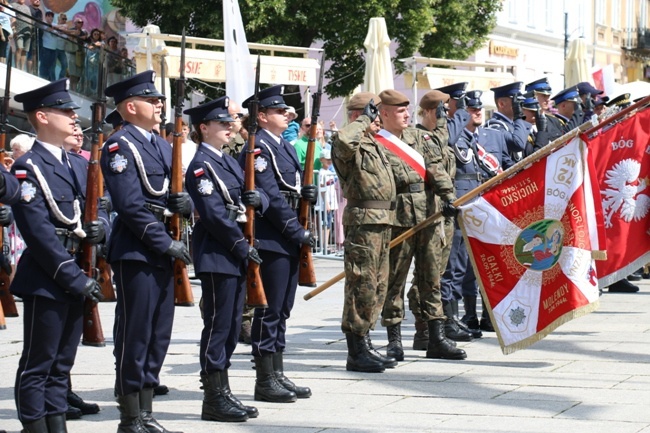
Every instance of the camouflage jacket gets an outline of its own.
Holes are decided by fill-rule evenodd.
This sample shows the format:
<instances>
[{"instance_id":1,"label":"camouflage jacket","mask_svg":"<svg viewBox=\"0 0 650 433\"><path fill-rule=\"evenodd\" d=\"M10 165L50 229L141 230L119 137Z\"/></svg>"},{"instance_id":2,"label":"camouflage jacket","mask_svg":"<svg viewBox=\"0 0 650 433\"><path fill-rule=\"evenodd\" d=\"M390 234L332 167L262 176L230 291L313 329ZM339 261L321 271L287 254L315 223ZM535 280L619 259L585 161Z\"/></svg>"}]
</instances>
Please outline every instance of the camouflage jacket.
<instances>
[{"instance_id":1,"label":"camouflage jacket","mask_svg":"<svg viewBox=\"0 0 650 433\"><path fill-rule=\"evenodd\" d=\"M239 155L243 150L246 145L246 142L241 135L238 133L230 138L229 142L222 147L222 152L231 156L236 159L238 159Z\"/></svg>"}]
</instances>

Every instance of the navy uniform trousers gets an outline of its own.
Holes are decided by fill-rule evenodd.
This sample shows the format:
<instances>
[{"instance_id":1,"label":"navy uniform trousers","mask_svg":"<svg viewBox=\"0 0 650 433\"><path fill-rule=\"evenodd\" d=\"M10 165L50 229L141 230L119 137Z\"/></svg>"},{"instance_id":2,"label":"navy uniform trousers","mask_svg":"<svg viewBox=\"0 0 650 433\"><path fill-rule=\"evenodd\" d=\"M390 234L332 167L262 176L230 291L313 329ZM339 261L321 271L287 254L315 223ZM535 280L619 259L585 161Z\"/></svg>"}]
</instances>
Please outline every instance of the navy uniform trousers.
<instances>
[{"instance_id":1,"label":"navy uniform trousers","mask_svg":"<svg viewBox=\"0 0 650 433\"><path fill-rule=\"evenodd\" d=\"M273 137L267 130L258 130L255 147L259 150L255 158L255 176L256 186L268 197L269 205L261 217L255 217L255 235L259 243L258 251L262 260L261 275L268 303L268 308L255 310L251 331L252 353L255 357L284 351L286 343L285 336L287 320L293 307L298 281L299 251L305 231L298 221L296 210L285 200L285 195L291 191L291 187L296 187L302 175L299 162L294 149L286 140ZM240 166L245 167L245 152L239 156ZM292 193L296 198L299 194L294 190Z\"/></svg>"},{"instance_id":2,"label":"navy uniform trousers","mask_svg":"<svg viewBox=\"0 0 650 433\"><path fill-rule=\"evenodd\" d=\"M174 313L173 270L171 257L165 254L172 241L163 220L151 210L151 205L161 209L166 207L167 192L163 193L164 180L169 178L171 163L171 146L159 137L155 136L153 141L134 126L127 123L122 130L111 136L103 147L100 162L106 185L111 197L114 209L118 215L115 219L108 247L108 260L113 269L116 286L117 301L113 331L115 348L116 374L115 391L117 395L125 395L158 385L160 372L170 343ZM140 157L141 164L136 161L136 152Z\"/></svg>"}]
</instances>

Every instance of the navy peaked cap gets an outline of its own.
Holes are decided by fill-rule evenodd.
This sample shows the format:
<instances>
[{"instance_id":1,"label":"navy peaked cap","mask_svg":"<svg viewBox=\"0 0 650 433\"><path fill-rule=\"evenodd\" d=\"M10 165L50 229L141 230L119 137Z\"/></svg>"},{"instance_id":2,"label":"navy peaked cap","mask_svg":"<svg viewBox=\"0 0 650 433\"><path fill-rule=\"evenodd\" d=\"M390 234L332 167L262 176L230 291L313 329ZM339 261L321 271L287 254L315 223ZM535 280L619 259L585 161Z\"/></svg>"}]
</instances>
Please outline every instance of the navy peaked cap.
<instances>
[{"instance_id":1,"label":"navy peaked cap","mask_svg":"<svg viewBox=\"0 0 650 433\"><path fill-rule=\"evenodd\" d=\"M259 91L258 94L259 104L259 108L282 108L286 109L289 107L285 102L282 95L283 89L283 85L277 85ZM248 109L248 106L255 96L253 95L248 98L242 103L243 108Z\"/></svg>"},{"instance_id":2,"label":"navy peaked cap","mask_svg":"<svg viewBox=\"0 0 650 433\"><path fill-rule=\"evenodd\" d=\"M231 116L228 110L229 102L229 96L224 96L217 99L204 103L200 105L183 111L183 113L189 115L192 124L197 125L195 124L205 123L209 121L228 122L234 122L235 120Z\"/></svg>"},{"instance_id":3,"label":"navy peaked cap","mask_svg":"<svg viewBox=\"0 0 650 433\"><path fill-rule=\"evenodd\" d=\"M158 98L164 99L166 97L158 91L154 84L155 76L155 72L150 69L107 87L105 91L106 96L114 98L115 105L131 97Z\"/></svg>"},{"instance_id":4,"label":"navy peaked cap","mask_svg":"<svg viewBox=\"0 0 650 433\"><path fill-rule=\"evenodd\" d=\"M80 108L72 99L69 93L69 80L65 78L48 84L31 91L22 93L14 96L15 101L23 104L23 111L30 112L40 108L46 108L44 107L63 109L76 109Z\"/></svg>"}]
</instances>

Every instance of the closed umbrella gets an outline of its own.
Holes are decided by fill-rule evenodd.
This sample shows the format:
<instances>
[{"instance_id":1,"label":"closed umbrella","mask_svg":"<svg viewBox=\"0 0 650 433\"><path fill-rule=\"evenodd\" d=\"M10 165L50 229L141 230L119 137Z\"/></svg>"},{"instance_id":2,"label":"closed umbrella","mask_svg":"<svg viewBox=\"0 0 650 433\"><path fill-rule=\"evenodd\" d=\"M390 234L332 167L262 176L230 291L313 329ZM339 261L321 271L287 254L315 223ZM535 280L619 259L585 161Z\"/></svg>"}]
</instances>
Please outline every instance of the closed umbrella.
<instances>
[{"instance_id":1,"label":"closed umbrella","mask_svg":"<svg viewBox=\"0 0 650 433\"><path fill-rule=\"evenodd\" d=\"M569 48L569 52L565 61L565 88L574 86L581 82L590 81L590 76L587 55L587 48L585 40L582 38L578 38L571 42Z\"/></svg>"},{"instance_id":2,"label":"closed umbrella","mask_svg":"<svg viewBox=\"0 0 650 433\"><path fill-rule=\"evenodd\" d=\"M364 78L364 91L371 92L377 94L384 90L394 88L393 79L393 73L390 55L390 39L388 35L386 23L384 17L375 17L370 19L369 24L369 29L364 44L366 51L366 66Z\"/></svg>"}]
</instances>

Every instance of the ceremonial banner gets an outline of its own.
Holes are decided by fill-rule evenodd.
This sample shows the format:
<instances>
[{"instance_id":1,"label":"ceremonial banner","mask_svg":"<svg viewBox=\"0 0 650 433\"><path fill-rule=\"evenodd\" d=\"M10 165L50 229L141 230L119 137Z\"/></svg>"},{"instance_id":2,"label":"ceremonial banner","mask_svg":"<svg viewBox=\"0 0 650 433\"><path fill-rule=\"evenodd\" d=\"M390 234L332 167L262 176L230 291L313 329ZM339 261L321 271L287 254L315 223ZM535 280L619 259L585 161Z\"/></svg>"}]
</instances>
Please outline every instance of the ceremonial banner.
<instances>
[{"instance_id":1,"label":"ceremonial banner","mask_svg":"<svg viewBox=\"0 0 650 433\"><path fill-rule=\"evenodd\" d=\"M474 202L461 206L460 222L478 282L485 300L503 352L507 354L526 347L543 338L562 324L597 309L599 297L594 258L601 254L599 244L603 242L602 213L599 202L594 199L593 166L589 161L585 143L575 137L571 142L487 191Z\"/></svg>"},{"instance_id":2,"label":"ceremonial banner","mask_svg":"<svg viewBox=\"0 0 650 433\"><path fill-rule=\"evenodd\" d=\"M606 238L607 260L598 262L597 267L601 288L621 280L650 261L650 220L648 216L650 208L650 189L647 185L650 181L650 110L646 109L604 131L600 130L599 134L588 141L588 146L594 162L603 207Z\"/></svg>"}]
</instances>

